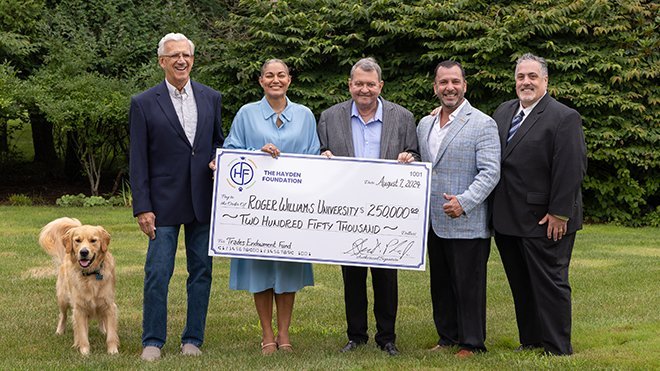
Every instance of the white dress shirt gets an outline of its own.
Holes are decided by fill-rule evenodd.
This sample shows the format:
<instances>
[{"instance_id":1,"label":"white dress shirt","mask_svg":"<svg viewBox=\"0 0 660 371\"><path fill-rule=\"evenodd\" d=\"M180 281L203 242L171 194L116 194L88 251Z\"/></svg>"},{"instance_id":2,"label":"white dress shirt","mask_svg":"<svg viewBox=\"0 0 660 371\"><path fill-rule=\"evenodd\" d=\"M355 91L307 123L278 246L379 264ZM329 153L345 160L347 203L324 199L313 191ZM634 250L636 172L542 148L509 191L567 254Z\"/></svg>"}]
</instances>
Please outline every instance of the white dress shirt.
<instances>
[{"instance_id":1,"label":"white dress shirt","mask_svg":"<svg viewBox=\"0 0 660 371\"><path fill-rule=\"evenodd\" d=\"M166 84L169 92L171 100L176 112L178 118L191 145L193 144L196 132L197 120L197 107L190 80L190 78L180 92L171 84L166 80Z\"/></svg>"},{"instance_id":2,"label":"white dress shirt","mask_svg":"<svg viewBox=\"0 0 660 371\"><path fill-rule=\"evenodd\" d=\"M430 154L433 156L434 162L437 160L438 153L440 146L446 135L449 129L450 125L463 107L464 107L468 99L464 99L460 106L456 108L453 112L449 114L449 121L442 127L440 127L440 119L442 112L443 107L436 117L433 123L432 129L429 134L428 141Z\"/></svg>"}]
</instances>

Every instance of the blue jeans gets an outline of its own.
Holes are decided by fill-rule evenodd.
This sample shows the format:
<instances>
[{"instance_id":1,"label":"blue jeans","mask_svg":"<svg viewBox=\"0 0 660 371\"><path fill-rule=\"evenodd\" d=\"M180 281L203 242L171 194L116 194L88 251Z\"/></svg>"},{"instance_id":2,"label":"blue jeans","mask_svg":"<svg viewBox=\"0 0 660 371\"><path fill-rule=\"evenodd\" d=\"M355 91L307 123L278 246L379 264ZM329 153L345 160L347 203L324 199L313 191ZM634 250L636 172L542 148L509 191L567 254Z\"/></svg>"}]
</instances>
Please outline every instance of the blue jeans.
<instances>
[{"instance_id":1,"label":"blue jeans","mask_svg":"<svg viewBox=\"0 0 660 371\"><path fill-rule=\"evenodd\" d=\"M165 344L167 335L167 309L168 287L174 269L175 257L180 226L158 226L156 232L156 239L150 240L146 258L145 267L143 312L143 329L142 342L143 346L155 346L160 348ZM212 277L212 257L208 256L208 250L209 224L195 222L184 225L188 276L187 283L187 317L181 340L182 344L190 343L200 347L203 341Z\"/></svg>"}]
</instances>

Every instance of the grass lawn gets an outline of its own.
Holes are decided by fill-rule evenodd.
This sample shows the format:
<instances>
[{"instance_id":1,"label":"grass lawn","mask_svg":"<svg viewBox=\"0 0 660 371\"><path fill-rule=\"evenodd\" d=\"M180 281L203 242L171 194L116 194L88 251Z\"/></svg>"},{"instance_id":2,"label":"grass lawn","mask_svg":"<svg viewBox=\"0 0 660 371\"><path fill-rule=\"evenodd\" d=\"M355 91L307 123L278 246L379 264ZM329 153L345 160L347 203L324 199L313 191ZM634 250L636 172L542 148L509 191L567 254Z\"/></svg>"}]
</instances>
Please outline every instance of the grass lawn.
<instances>
[{"instance_id":1,"label":"grass lawn","mask_svg":"<svg viewBox=\"0 0 660 371\"><path fill-rule=\"evenodd\" d=\"M660 228L633 229L608 225L590 225L578 233L570 272L573 291L573 343L575 355L568 357L550 357L531 352L512 352L518 344L512 299L499 256L494 246L490 256L488 282L488 352L466 360L457 360L450 351L430 354L425 350L436 342L437 336L432 322L428 272L399 271L399 311L397 323L397 344L402 353L394 359L377 350L373 342L349 355L337 352L346 342L341 272L338 266L314 265L316 286L301 291L297 297L291 333L295 353L261 357L260 352L260 330L251 294L228 290L229 259L215 258L214 279L203 356L195 358L182 357L177 352L185 315L185 253L180 249L170 289L169 304L168 341L163 350L164 359L150 365L140 361L143 269L147 242L127 208L94 208L16 207L0 206L0 369L272 369L502 369L660 369ZM76 217L84 223L104 225L112 235L111 249L117 262L117 303L119 307L120 355L106 355L104 339L94 324L90 328L91 355L83 358L73 348L71 325L63 336L55 335L57 316L55 293L55 269L50 258L36 243L41 226L60 216ZM370 334L374 332L375 323L370 313Z\"/></svg>"}]
</instances>

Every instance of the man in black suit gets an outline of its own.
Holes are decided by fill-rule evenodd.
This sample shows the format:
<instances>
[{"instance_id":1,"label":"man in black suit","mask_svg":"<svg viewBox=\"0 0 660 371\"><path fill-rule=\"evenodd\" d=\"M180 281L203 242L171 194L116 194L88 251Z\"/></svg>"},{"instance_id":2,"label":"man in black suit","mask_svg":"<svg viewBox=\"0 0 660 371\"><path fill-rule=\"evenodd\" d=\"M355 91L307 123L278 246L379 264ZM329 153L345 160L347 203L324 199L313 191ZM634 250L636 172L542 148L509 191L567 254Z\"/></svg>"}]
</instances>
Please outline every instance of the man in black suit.
<instances>
[{"instance_id":1,"label":"man in black suit","mask_svg":"<svg viewBox=\"0 0 660 371\"><path fill-rule=\"evenodd\" d=\"M412 112L379 96L384 83L381 77L381 68L373 58L362 58L352 68L348 84L352 99L335 105L322 112L317 128L322 154L328 157L336 156L389 159L407 163L420 159L414 118ZM397 270L393 269L371 267L374 296L374 312L377 330L375 341L381 349L390 355L398 355L398 350L395 345L395 324L398 301ZM342 352L352 351L368 341L367 326L367 294L366 283L368 267L342 266L346 312L348 343L342 348Z\"/></svg>"},{"instance_id":2,"label":"man in black suit","mask_svg":"<svg viewBox=\"0 0 660 371\"><path fill-rule=\"evenodd\" d=\"M582 217L581 183L586 172L586 146L579 113L558 102L547 94L548 74L546 60L531 54L526 54L518 59L515 74L517 99L502 103L493 116L498 125L502 150L500 181L492 196L495 239L513 295L521 345L519 349L543 348L548 354L569 355L573 352L571 344L571 291L568 276L570 258L577 230L581 229Z\"/></svg>"},{"instance_id":3,"label":"man in black suit","mask_svg":"<svg viewBox=\"0 0 660 371\"><path fill-rule=\"evenodd\" d=\"M221 94L212 89L191 80L189 76L194 60L194 44L182 34L169 33L162 38L158 47L158 61L165 74L165 80L154 87L132 98L129 115L130 127L130 175L133 198L133 212L141 229L149 238L145 267L143 312L142 359L152 361L159 359L167 334L167 302L169 281L173 273L180 225L185 227L185 248L188 276L187 285L188 305L185 326L181 339L181 352L185 355L199 355L203 340L212 276L212 258L208 256L208 243L212 198L212 173L209 166L216 149L222 146L223 136L221 129Z\"/></svg>"}]
</instances>

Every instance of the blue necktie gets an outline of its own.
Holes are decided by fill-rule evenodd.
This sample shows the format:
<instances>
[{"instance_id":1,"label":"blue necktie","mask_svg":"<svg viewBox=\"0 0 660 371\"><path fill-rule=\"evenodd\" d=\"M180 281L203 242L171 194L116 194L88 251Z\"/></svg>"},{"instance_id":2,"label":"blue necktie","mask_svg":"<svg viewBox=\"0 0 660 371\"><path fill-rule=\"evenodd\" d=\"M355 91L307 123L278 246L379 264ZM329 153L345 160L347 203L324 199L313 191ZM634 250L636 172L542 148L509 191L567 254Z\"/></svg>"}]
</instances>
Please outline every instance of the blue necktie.
<instances>
[{"instance_id":1,"label":"blue necktie","mask_svg":"<svg viewBox=\"0 0 660 371\"><path fill-rule=\"evenodd\" d=\"M508 133L507 142L508 143L512 138L521 125L522 121L524 117L524 111L521 110L519 114L514 117L511 123L511 126Z\"/></svg>"}]
</instances>

